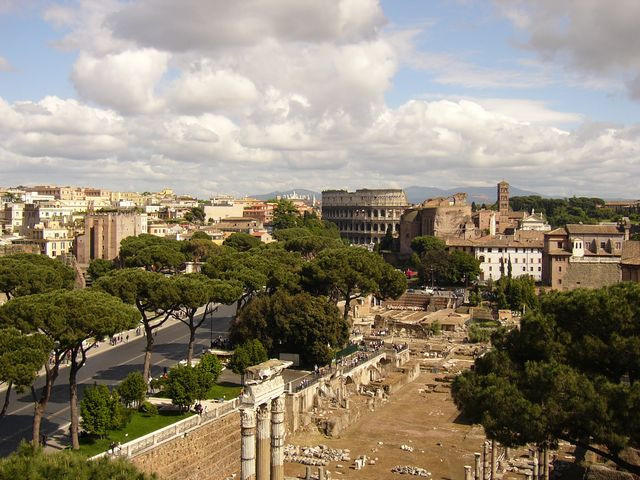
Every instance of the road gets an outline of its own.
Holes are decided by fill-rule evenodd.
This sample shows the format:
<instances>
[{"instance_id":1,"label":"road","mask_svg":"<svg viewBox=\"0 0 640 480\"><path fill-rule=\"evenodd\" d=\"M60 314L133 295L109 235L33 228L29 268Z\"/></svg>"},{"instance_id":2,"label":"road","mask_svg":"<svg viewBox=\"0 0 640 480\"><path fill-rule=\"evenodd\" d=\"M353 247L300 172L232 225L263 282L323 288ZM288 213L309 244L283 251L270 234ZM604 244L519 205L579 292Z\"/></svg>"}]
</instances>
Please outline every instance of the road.
<instances>
[{"instance_id":1,"label":"road","mask_svg":"<svg viewBox=\"0 0 640 480\"><path fill-rule=\"evenodd\" d=\"M81 397L84 386L96 383L112 386L117 384L131 371L142 370L144 351L144 336L137 337L132 336L129 342L121 344L89 358L86 365L79 371L79 393ZM31 436L33 412L33 404L30 391L18 395L14 391L7 415L0 422L0 455L5 456L16 448L22 439L30 440ZM180 322L158 330L152 360L152 376L161 375L164 367L170 367L186 357L189 332L188 327ZM68 388L68 368L63 368L53 388L52 397L48 404L45 417L42 423L42 433L49 435L69 423ZM213 316L211 321L207 320L197 332L195 352L198 356L203 348L209 347L211 329L214 336L226 335L236 306L220 306ZM40 378L34 383L38 392L44 381Z\"/></svg>"}]
</instances>

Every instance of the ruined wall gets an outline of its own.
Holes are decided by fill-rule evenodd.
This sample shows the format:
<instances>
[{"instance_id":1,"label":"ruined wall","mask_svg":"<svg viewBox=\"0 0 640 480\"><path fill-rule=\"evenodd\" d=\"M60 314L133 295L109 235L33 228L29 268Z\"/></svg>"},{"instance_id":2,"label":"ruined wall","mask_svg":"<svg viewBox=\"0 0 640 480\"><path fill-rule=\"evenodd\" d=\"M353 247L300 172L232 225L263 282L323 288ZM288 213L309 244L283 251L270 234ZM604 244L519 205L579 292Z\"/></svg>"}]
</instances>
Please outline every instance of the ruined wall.
<instances>
[{"instance_id":1,"label":"ruined wall","mask_svg":"<svg viewBox=\"0 0 640 480\"><path fill-rule=\"evenodd\" d=\"M562 281L562 289L587 288L599 288L607 285L611 285L621 281L621 271L619 263L583 263L570 261L567 271Z\"/></svg>"},{"instance_id":2,"label":"ruined wall","mask_svg":"<svg viewBox=\"0 0 640 480\"><path fill-rule=\"evenodd\" d=\"M238 412L233 412L188 433L184 436L165 443L148 452L132 458L132 462L142 471L157 474L160 480L222 480L240 471L240 449L241 445L240 420Z\"/></svg>"}]
</instances>

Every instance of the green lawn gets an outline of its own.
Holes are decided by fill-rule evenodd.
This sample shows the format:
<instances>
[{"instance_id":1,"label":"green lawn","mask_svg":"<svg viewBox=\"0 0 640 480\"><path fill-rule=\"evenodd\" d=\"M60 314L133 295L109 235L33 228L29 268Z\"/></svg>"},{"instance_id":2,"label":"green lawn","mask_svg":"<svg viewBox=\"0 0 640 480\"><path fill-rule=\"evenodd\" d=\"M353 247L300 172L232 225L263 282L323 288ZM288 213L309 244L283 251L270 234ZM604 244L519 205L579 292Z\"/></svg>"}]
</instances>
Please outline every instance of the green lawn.
<instances>
[{"instance_id":1,"label":"green lawn","mask_svg":"<svg viewBox=\"0 0 640 480\"><path fill-rule=\"evenodd\" d=\"M80 453L88 457L92 457L109 449L110 443L114 441L124 444L134 439L142 436L188 417L194 415L192 412L165 411L160 410L159 415L153 416L135 411L132 415L131 420L123 429L110 431L107 437L103 439L91 438L80 438Z\"/></svg>"},{"instance_id":2,"label":"green lawn","mask_svg":"<svg viewBox=\"0 0 640 480\"><path fill-rule=\"evenodd\" d=\"M224 398L228 400L238 397L242 389L240 385L234 383L228 382L221 382L214 385L207 393L206 399L211 400L213 399ZM152 395L153 397L160 398L169 398L163 390Z\"/></svg>"}]
</instances>

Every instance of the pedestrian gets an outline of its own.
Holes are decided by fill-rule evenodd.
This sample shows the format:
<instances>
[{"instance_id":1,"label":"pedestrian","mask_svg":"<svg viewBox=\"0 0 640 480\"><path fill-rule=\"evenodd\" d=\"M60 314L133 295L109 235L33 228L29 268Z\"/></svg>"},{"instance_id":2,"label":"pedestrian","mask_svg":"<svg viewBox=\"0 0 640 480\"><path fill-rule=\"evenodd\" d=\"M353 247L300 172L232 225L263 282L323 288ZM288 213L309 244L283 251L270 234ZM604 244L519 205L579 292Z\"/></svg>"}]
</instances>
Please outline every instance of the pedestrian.
<instances>
[{"instance_id":1,"label":"pedestrian","mask_svg":"<svg viewBox=\"0 0 640 480\"><path fill-rule=\"evenodd\" d=\"M43 433L41 437L41 443L42 447L46 447L47 445L47 438L46 434Z\"/></svg>"},{"instance_id":2,"label":"pedestrian","mask_svg":"<svg viewBox=\"0 0 640 480\"><path fill-rule=\"evenodd\" d=\"M129 338L129 334L127 334L126 337L126 341L128 344Z\"/></svg>"}]
</instances>

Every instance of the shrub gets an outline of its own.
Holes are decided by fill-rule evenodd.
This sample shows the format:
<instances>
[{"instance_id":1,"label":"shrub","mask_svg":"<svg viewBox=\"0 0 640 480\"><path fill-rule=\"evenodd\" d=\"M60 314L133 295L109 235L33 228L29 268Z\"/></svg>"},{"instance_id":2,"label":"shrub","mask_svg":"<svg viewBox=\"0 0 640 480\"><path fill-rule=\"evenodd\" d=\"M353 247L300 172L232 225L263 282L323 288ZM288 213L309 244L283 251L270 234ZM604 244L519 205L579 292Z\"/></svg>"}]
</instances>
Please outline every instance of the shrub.
<instances>
[{"instance_id":1,"label":"shrub","mask_svg":"<svg viewBox=\"0 0 640 480\"><path fill-rule=\"evenodd\" d=\"M165 391L174 404L186 410L197 400L205 398L208 391L213 384L213 375L204 369L200 369L186 365L178 365L170 369Z\"/></svg>"},{"instance_id":2,"label":"shrub","mask_svg":"<svg viewBox=\"0 0 640 480\"><path fill-rule=\"evenodd\" d=\"M112 392L104 385L94 385L86 388L80 406L83 429L89 433L101 437L106 436L108 430L119 428L128 422L126 412L120 403L120 397L116 392Z\"/></svg>"},{"instance_id":3,"label":"shrub","mask_svg":"<svg viewBox=\"0 0 640 480\"><path fill-rule=\"evenodd\" d=\"M203 355L198 364L196 368L197 368L201 371L210 373L213 377L213 382L216 382L218 379L222 370L222 364L219 359L216 355L207 353L208 354Z\"/></svg>"},{"instance_id":4,"label":"shrub","mask_svg":"<svg viewBox=\"0 0 640 480\"><path fill-rule=\"evenodd\" d=\"M148 401L143 401L145 402L142 402L138 409L139 412L154 416L159 414L158 413L158 407Z\"/></svg>"}]
</instances>

